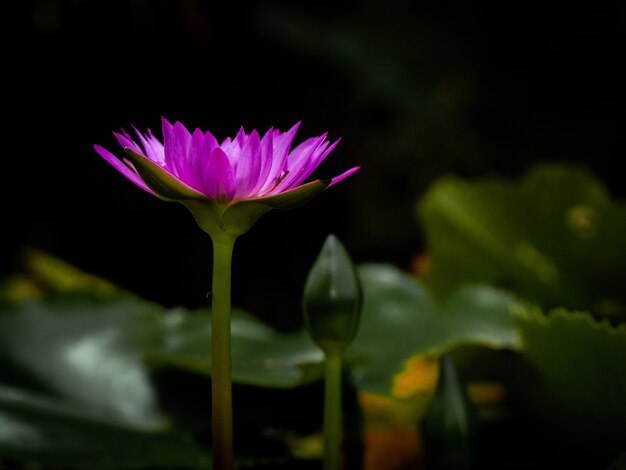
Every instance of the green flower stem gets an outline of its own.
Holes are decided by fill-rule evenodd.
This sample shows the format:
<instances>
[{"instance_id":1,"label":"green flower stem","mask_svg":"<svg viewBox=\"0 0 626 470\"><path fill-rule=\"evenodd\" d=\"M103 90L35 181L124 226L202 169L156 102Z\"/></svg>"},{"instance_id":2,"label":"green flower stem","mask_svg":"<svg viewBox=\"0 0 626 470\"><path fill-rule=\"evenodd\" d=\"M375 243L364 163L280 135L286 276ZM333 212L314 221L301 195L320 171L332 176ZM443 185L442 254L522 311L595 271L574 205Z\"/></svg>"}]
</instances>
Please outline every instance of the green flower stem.
<instances>
[{"instance_id":1,"label":"green flower stem","mask_svg":"<svg viewBox=\"0 0 626 470\"><path fill-rule=\"evenodd\" d=\"M231 470L233 466L233 439L232 406L231 351L231 265L233 248L236 238L230 235L220 234L212 236L214 257L212 289L212 413L213 467L217 470Z\"/></svg>"},{"instance_id":2,"label":"green flower stem","mask_svg":"<svg viewBox=\"0 0 626 470\"><path fill-rule=\"evenodd\" d=\"M339 470L341 466L342 415L342 401L341 403L342 391L341 383L342 377L342 351L338 349L334 349L325 351L325 389L324 412L324 464L323 466L324 470Z\"/></svg>"}]
</instances>

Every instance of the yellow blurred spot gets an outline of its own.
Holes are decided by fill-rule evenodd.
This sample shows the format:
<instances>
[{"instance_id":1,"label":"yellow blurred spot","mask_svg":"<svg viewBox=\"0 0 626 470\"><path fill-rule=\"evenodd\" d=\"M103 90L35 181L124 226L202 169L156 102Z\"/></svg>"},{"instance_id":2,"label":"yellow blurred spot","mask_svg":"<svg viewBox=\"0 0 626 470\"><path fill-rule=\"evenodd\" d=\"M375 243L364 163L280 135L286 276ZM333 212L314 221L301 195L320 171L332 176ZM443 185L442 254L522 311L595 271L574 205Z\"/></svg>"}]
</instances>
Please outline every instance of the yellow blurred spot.
<instances>
[{"instance_id":1,"label":"yellow blurred spot","mask_svg":"<svg viewBox=\"0 0 626 470\"><path fill-rule=\"evenodd\" d=\"M566 212L565 219L567 226L577 235L583 239L589 239L595 236L598 230L597 225L598 224L596 211L588 205L581 204L572 207Z\"/></svg>"},{"instance_id":2,"label":"yellow blurred spot","mask_svg":"<svg viewBox=\"0 0 626 470\"><path fill-rule=\"evenodd\" d=\"M9 278L0 285L0 301L13 304L29 298L37 298L41 297L41 290L30 280L20 275Z\"/></svg>"},{"instance_id":3,"label":"yellow blurred spot","mask_svg":"<svg viewBox=\"0 0 626 470\"><path fill-rule=\"evenodd\" d=\"M105 296L113 294L117 290L114 285L97 277L83 272L71 265L55 257L41 251L35 250L28 250L25 263L27 270L33 275L37 282L41 284L46 288L55 292L68 292L84 290L97 294Z\"/></svg>"},{"instance_id":4,"label":"yellow blurred spot","mask_svg":"<svg viewBox=\"0 0 626 470\"><path fill-rule=\"evenodd\" d=\"M323 451L323 439L321 434L314 434L303 436L288 433L285 437L285 441L294 457L300 459L317 459L321 458Z\"/></svg>"},{"instance_id":5,"label":"yellow blurred spot","mask_svg":"<svg viewBox=\"0 0 626 470\"><path fill-rule=\"evenodd\" d=\"M359 398L364 418L364 442L365 440L364 470L391 470L420 469L424 468L424 450L419 425L437 383L439 373L438 360L434 357L421 356L408 359L402 372L395 377L392 395L382 395L360 392ZM471 382L468 386L470 398L476 405L489 407L503 403L505 392L500 384L493 382Z\"/></svg>"},{"instance_id":6,"label":"yellow blurred spot","mask_svg":"<svg viewBox=\"0 0 626 470\"><path fill-rule=\"evenodd\" d=\"M411 358L405 363L404 370L395 376L392 392L393 397L403 399L413 397L420 394L428 394L432 393L436 385L438 374L438 363L436 358L420 356Z\"/></svg>"},{"instance_id":7,"label":"yellow blurred spot","mask_svg":"<svg viewBox=\"0 0 626 470\"><path fill-rule=\"evenodd\" d=\"M491 405L503 403L505 396L505 389L501 384L493 382L473 382L468 384L468 393L471 401L478 406L485 405Z\"/></svg>"},{"instance_id":8,"label":"yellow blurred spot","mask_svg":"<svg viewBox=\"0 0 626 470\"><path fill-rule=\"evenodd\" d=\"M363 413L366 426L400 426L413 425L419 420L420 414L423 410L426 400L402 400L387 396L361 392L359 395L359 400Z\"/></svg>"},{"instance_id":9,"label":"yellow blurred spot","mask_svg":"<svg viewBox=\"0 0 626 470\"><path fill-rule=\"evenodd\" d=\"M410 468L420 468L422 449L418 423L421 408L422 413L425 400L420 401L416 399L403 400L387 396L361 392L359 398L364 418L364 442L365 446L364 465L364 470L398 470Z\"/></svg>"},{"instance_id":10,"label":"yellow blurred spot","mask_svg":"<svg viewBox=\"0 0 626 470\"><path fill-rule=\"evenodd\" d=\"M26 299L40 299L52 294L83 292L102 297L107 298L121 291L116 286L100 278L83 272L66 262L44 252L36 250L29 250L24 253L21 272L10 277L0 284L0 302L17 303Z\"/></svg>"}]
</instances>

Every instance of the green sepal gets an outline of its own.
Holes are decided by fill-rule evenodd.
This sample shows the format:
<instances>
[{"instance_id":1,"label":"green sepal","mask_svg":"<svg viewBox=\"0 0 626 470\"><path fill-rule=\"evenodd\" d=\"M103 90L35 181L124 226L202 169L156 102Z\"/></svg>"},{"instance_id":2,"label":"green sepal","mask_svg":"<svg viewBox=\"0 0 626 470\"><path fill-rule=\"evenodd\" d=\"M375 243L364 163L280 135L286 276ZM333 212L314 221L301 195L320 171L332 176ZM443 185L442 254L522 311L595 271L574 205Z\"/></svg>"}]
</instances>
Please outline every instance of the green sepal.
<instances>
[{"instance_id":1,"label":"green sepal","mask_svg":"<svg viewBox=\"0 0 626 470\"><path fill-rule=\"evenodd\" d=\"M343 244L333 235L329 235L326 240L307 278L303 296L303 308L306 327L314 342L327 353L345 349L353 340L356 334L360 318L362 305L362 292L361 283L353 263Z\"/></svg>"},{"instance_id":2,"label":"green sepal","mask_svg":"<svg viewBox=\"0 0 626 470\"><path fill-rule=\"evenodd\" d=\"M183 183L175 177L146 157L128 148L124 148L125 153L132 164L145 184L161 198L168 201L195 200L208 200L207 196Z\"/></svg>"},{"instance_id":3,"label":"green sepal","mask_svg":"<svg viewBox=\"0 0 626 470\"><path fill-rule=\"evenodd\" d=\"M274 209L285 210L296 208L304 204L324 190L330 185L331 180L316 180L293 189L276 195L245 201L243 202L260 204Z\"/></svg>"},{"instance_id":4,"label":"green sepal","mask_svg":"<svg viewBox=\"0 0 626 470\"><path fill-rule=\"evenodd\" d=\"M219 227L222 231L238 235L242 234L249 230L258 219L264 214L272 209L286 210L295 208L300 206L312 199L329 186L330 181L326 180L316 180L286 192L273 196L237 201L232 202L226 209L221 218Z\"/></svg>"}]
</instances>

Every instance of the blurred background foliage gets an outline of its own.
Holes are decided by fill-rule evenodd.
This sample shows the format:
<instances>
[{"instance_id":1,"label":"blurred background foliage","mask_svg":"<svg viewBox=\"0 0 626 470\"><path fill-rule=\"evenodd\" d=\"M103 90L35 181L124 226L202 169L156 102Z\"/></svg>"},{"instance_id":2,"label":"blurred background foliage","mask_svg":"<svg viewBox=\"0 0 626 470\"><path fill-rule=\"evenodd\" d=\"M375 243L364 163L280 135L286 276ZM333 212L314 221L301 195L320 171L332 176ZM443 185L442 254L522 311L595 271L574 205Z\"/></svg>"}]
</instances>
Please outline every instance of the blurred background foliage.
<instances>
[{"instance_id":1,"label":"blurred background foliage","mask_svg":"<svg viewBox=\"0 0 626 470\"><path fill-rule=\"evenodd\" d=\"M623 449L626 432L626 209L623 176L617 168L624 152L626 0L577 5L563 1L504 4L491 1L20 1L9 16L11 40L5 47L6 115L9 119L3 190L0 298L0 466L25 456L57 467L149 467L156 464L203 468L209 465L206 395L209 392L207 293L210 285L211 243L182 206L160 202L125 180L93 151L94 142L114 150L113 130L151 127L159 135L160 117L231 136L241 127L285 129L302 120L296 141L327 131L342 142L317 172L319 177L361 164L362 170L297 211L269 213L239 240L233 261L235 395L238 400L239 463L277 463L287 454L299 458L300 468L319 457L320 354L302 333L300 301L305 277L328 233L336 233L357 261L365 289L364 321L346 362L352 367L346 396L349 423L347 447L366 468L411 468L420 463L423 452L416 427L437 387L437 356L445 351L458 364L460 378L448 381L446 396L478 407L480 468L607 468ZM448 384L469 383L469 399Z\"/></svg>"},{"instance_id":2,"label":"blurred background foliage","mask_svg":"<svg viewBox=\"0 0 626 470\"><path fill-rule=\"evenodd\" d=\"M414 202L438 176L451 173L462 176L499 175L515 178L536 162L577 162L591 169L617 197L625 194L621 176L614 168L624 149L624 72L621 63L625 30L626 2L617 0L577 6L564 2L528 2L516 6L486 1L345 1L289 2L123 1L42 0L21 2L11 18L11 40L5 56L10 130L5 205L5 234L13 241L4 245L2 257L15 259L16 246L37 246L164 305L205 306L211 260L210 245L183 208L153 199L122 178L93 151L93 143L116 147L111 131L136 126L160 131L160 116L210 130L217 136L233 135L242 124L247 129L287 128L301 119L300 139L326 131L343 141L317 174L323 177L358 163L364 167L353 179L310 203L306 210L268 214L238 244L234 268L236 302L287 328L297 328L301 284L323 238L332 231L347 243L356 261L386 261L407 269L413 256L424 248L422 232L414 216Z\"/></svg>"}]
</instances>

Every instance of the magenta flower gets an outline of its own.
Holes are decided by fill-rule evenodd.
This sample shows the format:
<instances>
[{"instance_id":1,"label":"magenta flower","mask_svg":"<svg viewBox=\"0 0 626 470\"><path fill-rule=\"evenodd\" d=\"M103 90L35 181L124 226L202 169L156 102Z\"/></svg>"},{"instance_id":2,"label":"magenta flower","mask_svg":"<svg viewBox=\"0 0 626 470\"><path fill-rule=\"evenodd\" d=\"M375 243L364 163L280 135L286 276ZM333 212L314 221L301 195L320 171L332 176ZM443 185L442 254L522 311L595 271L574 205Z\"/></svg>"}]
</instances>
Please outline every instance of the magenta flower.
<instances>
[{"instance_id":1,"label":"magenta flower","mask_svg":"<svg viewBox=\"0 0 626 470\"><path fill-rule=\"evenodd\" d=\"M165 200L180 202L190 210L201 228L210 235L213 245L213 265L211 325L211 350L213 457L213 468L227 470L233 469L232 414L230 327L231 259L236 238L250 229L259 217L272 208L290 209L306 202L325 189L353 174L360 167L354 167L331 179L303 183L337 145L338 141L330 144L325 135L310 138L291 149L299 123L284 133L271 128L261 138L255 129L248 135L242 128L234 139L227 138L220 144L211 133L197 129L191 134L179 121L173 125L162 118L163 144L149 131L142 133L136 129L136 140L125 132L113 134L124 149L125 158L119 159L103 147L95 145L95 150L128 179L146 191Z\"/></svg>"},{"instance_id":2,"label":"magenta flower","mask_svg":"<svg viewBox=\"0 0 626 470\"><path fill-rule=\"evenodd\" d=\"M196 129L192 134L179 121L173 125L163 118L162 125L164 140L163 144L148 130L145 134L135 129L136 140L125 132L114 134L127 156L121 160L99 145L93 146L100 155L127 178L143 189L165 200L181 202L189 208L202 228L211 235L215 230L228 231L238 234L245 232L263 213L272 208L285 209L295 207L307 201L320 192L353 174L360 167L355 167L329 180L318 180L302 184L337 145L338 141L330 144L325 135L310 138L291 149L299 123L286 132L270 128L261 138L255 129L248 135L242 128L234 139L226 138L221 144L211 133Z\"/></svg>"}]
</instances>

